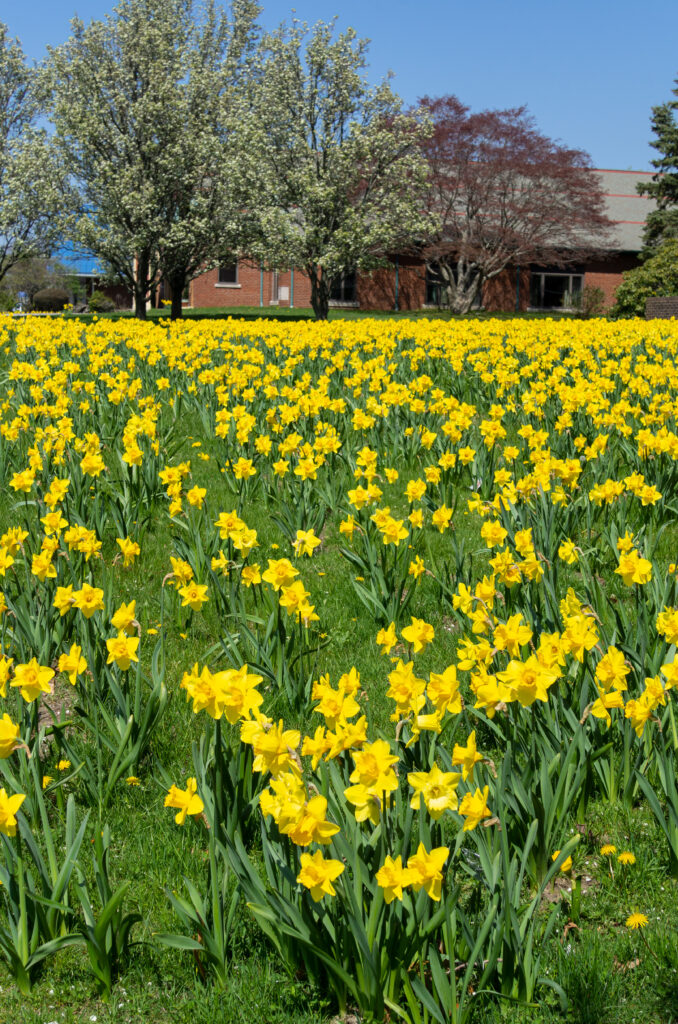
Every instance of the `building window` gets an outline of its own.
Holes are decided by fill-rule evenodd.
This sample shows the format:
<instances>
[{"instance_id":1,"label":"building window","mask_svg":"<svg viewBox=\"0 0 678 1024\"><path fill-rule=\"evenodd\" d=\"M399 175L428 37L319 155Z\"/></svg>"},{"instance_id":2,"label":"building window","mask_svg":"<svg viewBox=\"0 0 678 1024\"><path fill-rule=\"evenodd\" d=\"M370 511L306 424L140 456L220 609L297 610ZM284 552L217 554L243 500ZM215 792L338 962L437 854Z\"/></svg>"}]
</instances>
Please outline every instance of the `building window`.
<instances>
[{"instance_id":1,"label":"building window","mask_svg":"<svg viewBox=\"0 0 678 1024\"><path fill-rule=\"evenodd\" d=\"M534 309L563 309L563 310L576 308L580 301L583 285L584 272L582 268L554 268L532 267L530 273L530 307Z\"/></svg>"},{"instance_id":2,"label":"building window","mask_svg":"<svg viewBox=\"0 0 678 1024\"><path fill-rule=\"evenodd\" d=\"M425 279L425 305L444 308L445 304L444 286L442 280L439 269L437 264L426 264ZM471 309L481 309L482 287L476 295L471 305ZM453 276L456 281L456 267L453 270Z\"/></svg>"},{"instance_id":3,"label":"building window","mask_svg":"<svg viewBox=\"0 0 678 1024\"><path fill-rule=\"evenodd\" d=\"M218 284L238 284L238 266L237 261L233 263L219 265L218 272Z\"/></svg>"},{"instance_id":4,"label":"building window","mask_svg":"<svg viewBox=\"0 0 678 1024\"><path fill-rule=\"evenodd\" d=\"M340 303L350 303L355 304L357 300L356 274L355 271L346 271L338 278L334 282L330 290L330 301Z\"/></svg>"},{"instance_id":5,"label":"building window","mask_svg":"<svg viewBox=\"0 0 678 1024\"><path fill-rule=\"evenodd\" d=\"M425 287L426 291L425 298L425 304L427 305L440 307L442 296L442 286L439 278L437 265L431 265L427 264L425 274Z\"/></svg>"}]
</instances>

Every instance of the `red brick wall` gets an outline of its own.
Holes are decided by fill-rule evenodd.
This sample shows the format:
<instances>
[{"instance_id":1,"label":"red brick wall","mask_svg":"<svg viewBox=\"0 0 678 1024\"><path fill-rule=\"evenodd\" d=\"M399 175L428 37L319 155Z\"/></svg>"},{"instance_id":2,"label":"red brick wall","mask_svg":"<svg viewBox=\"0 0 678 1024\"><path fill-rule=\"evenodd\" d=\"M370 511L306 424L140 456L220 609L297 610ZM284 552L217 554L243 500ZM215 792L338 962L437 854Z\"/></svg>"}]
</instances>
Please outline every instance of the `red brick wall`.
<instances>
[{"instance_id":1,"label":"red brick wall","mask_svg":"<svg viewBox=\"0 0 678 1024\"><path fill-rule=\"evenodd\" d=\"M517 267L509 267L496 277L486 282L483 291L483 307L490 311L515 311L517 297L519 301L519 308L523 311L527 309L529 304L529 292L530 272L528 267L520 268L520 275L519 288L517 284Z\"/></svg>"},{"instance_id":2,"label":"red brick wall","mask_svg":"<svg viewBox=\"0 0 678 1024\"><path fill-rule=\"evenodd\" d=\"M386 268L358 275L358 301L361 309L393 310L395 301L395 268ZM399 261L398 303L400 311L421 309L425 303L426 294L424 262L415 258L400 256ZM482 297L484 308L492 311L514 311L516 303L516 268L509 268L500 275L485 284ZM529 268L522 268L520 272L520 310L527 310L529 299Z\"/></svg>"},{"instance_id":3,"label":"red brick wall","mask_svg":"<svg viewBox=\"0 0 678 1024\"><path fill-rule=\"evenodd\" d=\"M303 271L295 268L294 275L294 285L293 296L290 290L290 296L293 300L293 304L295 308L310 308L311 304L311 288L310 281ZM289 271L284 274L279 274L279 284L290 287L291 275ZM290 302L281 302L280 305L289 306Z\"/></svg>"},{"instance_id":4,"label":"red brick wall","mask_svg":"<svg viewBox=\"0 0 678 1024\"><path fill-rule=\"evenodd\" d=\"M645 310L645 319L661 318L665 319L678 318L678 296L668 296L664 297L654 296L646 299Z\"/></svg>"},{"instance_id":5,"label":"red brick wall","mask_svg":"<svg viewBox=\"0 0 678 1024\"><path fill-rule=\"evenodd\" d=\"M360 308L386 311L395 309L395 290L396 274L395 267L359 272L357 280L357 294ZM425 301L425 269L422 261L412 257L400 256L398 260L398 309L403 310L416 310L421 308Z\"/></svg>"},{"instance_id":6,"label":"red brick wall","mask_svg":"<svg viewBox=\"0 0 678 1024\"><path fill-rule=\"evenodd\" d=\"M267 269L263 271L263 301L262 298L262 275L259 265L240 261L238 265L238 279L236 285L219 285L218 280L218 272L216 268L202 274L190 283L190 306L195 307L217 307L248 306L259 307L262 300L264 308L271 308L273 293L273 272ZM287 287L289 299L279 302L280 306L289 307L292 300L295 308L310 307L310 283L305 274L297 269L294 273L293 296L291 289L291 271L278 273L278 286Z\"/></svg>"},{"instance_id":7,"label":"red brick wall","mask_svg":"<svg viewBox=\"0 0 678 1024\"><path fill-rule=\"evenodd\" d=\"M240 262L238 266L238 281L236 285L224 286L218 284L218 269L207 271L192 281L190 287L190 306L195 307L250 306L259 307L261 291L261 274L259 266L253 263ZM359 304L361 309L393 310L395 301L395 270L391 267L358 274L357 291ZM425 294L424 263L407 257L401 257L399 263L398 297L400 310L418 309L424 304ZM297 268L294 272L293 296L290 271L278 272L279 287L287 287L290 299L278 302L280 306L288 307L292 301L295 308L311 308L311 288L309 278ZM273 281L273 272L265 269L263 275L263 307L270 308L271 304Z\"/></svg>"},{"instance_id":8,"label":"red brick wall","mask_svg":"<svg viewBox=\"0 0 678 1024\"><path fill-rule=\"evenodd\" d=\"M234 286L218 286L218 271L214 269L197 277L190 285L190 306L195 307L260 306L261 274L258 264L241 262L238 267L238 283ZM395 306L395 269L391 267L358 273L357 292L359 307L366 310L393 310ZM614 302L614 293L621 281L622 273L638 265L640 261L632 254L620 254L601 261L591 261L586 265L584 284L602 288L607 308ZM421 309L425 302L425 273L423 261L410 257L400 256L398 271L398 303L400 311ZM484 285L483 304L488 311L513 311L516 307L516 267L511 267ZM295 269L293 302L294 308L309 308L311 304L310 281L302 271ZM520 268L519 304L521 310L527 310L529 302L529 268ZM273 272L265 268L263 275L263 308L271 308ZM291 273L287 271L278 273L279 286L291 288ZM290 300L282 300L278 305L288 307Z\"/></svg>"},{"instance_id":9,"label":"red brick wall","mask_svg":"<svg viewBox=\"0 0 678 1024\"><path fill-rule=\"evenodd\" d=\"M603 291L605 296L605 309L614 304L614 294L621 281L623 272L639 267L640 261L634 254L623 253L616 255L611 255L603 261L592 261L586 264L585 269L584 286L600 287Z\"/></svg>"},{"instance_id":10,"label":"red brick wall","mask_svg":"<svg viewBox=\"0 0 678 1024\"><path fill-rule=\"evenodd\" d=\"M218 285L218 269L206 272L195 279L190 285L190 306L195 307L248 306L260 307L261 273L258 264L241 262L238 266L238 281L236 286ZM395 309L395 266L357 273L357 296L360 309L387 311ZM418 310L424 306L426 295L424 262L416 257L400 256L398 260L398 306L400 310ZM486 285L484 295L486 309L515 309L515 269L510 269ZM294 273L294 286L293 303L295 308L309 308L311 304L310 280L297 268ZM271 308L273 271L263 270L263 308ZM529 271L525 270L521 272L521 309L526 309L529 293ZM291 274L287 271L278 275L279 286L291 288ZM290 305L289 299L278 303L286 307Z\"/></svg>"}]
</instances>

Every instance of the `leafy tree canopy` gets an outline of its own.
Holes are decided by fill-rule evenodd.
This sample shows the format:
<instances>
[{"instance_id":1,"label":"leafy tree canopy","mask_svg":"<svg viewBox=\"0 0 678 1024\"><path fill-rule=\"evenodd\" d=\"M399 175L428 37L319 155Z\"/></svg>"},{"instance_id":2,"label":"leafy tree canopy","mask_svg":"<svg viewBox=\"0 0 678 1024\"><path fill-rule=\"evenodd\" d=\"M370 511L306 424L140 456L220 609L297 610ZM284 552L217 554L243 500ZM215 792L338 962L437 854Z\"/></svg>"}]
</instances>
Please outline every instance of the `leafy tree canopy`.
<instances>
[{"instance_id":1,"label":"leafy tree canopy","mask_svg":"<svg viewBox=\"0 0 678 1024\"><path fill-rule=\"evenodd\" d=\"M637 186L638 192L655 200L658 207L647 216L644 234L644 257L653 256L667 239L678 238L678 120L676 116L678 109L678 78L675 87L672 91L676 99L670 100L661 105L653 107L651 121L654 137L651 144L661 155L651 163L657 171L652 182L642 183Z\"/></svg>"},{"instance_id":2,"label":"leafy tree canopy","mask_svg":"<svg viewBox=\"0 0 678 1024\"><path fill-rule=\"evenodd\" d=\"M457 313L467 312L484 284L513 264L563 265L577 262L601 248L612 225L605 214L603 192L586 153L564 147L540 133L525 107L473 113L454 96L421 99L421 107L433 122L433 131L422 146L429 168L427 206L432 227L421 249L432 275L437 275L446 304Z\"/></svg>"}]
</instances>

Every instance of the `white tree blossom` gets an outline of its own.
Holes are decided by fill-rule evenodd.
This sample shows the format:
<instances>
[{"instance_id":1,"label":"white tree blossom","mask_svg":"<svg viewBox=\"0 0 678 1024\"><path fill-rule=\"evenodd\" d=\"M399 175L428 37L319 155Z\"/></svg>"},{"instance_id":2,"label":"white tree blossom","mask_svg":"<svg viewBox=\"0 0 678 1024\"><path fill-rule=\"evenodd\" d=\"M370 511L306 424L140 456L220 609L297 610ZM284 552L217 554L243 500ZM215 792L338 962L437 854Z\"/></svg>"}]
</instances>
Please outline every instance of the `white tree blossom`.
<instances>
[{"instance_id":1,"label":"white tree blossom","mask_svg":"<svg viewBox=\"0 0 678 1024\"><path fill-rule=\"evenodd\" d=\"M103 260L134 293L137 316L143 317L151 290L162 274L172 287L172 315L180 315L182 288L201 269L215 264L243 238L246 210L233 140L232 107L241 82L248 78L248 62L256 37L257 4L251 0L234 0L230 18L209 0L199 9L193 0L120 0L110 17L87 25L74 18L71 38L62 46L51 51L46 71L53 95L51 113L59 146L71 170L79 199L71 224L74 242Z\"/></svg>"},{"instance_id":2,"label":"white tree blossom","mask_svg":"<svg viewBox=\"0 0 678 1024\"><path fill-rule=\"evenodd\" d=\"M45 131L37 127L40 108L35 72L27 66L19 43L9 37L7 27L0 23L0 282L17 261L47 256L59 239L61 230L60 216L64 205L64 172Z\"/></svg>"},{"instance_id":3,"label":"white tree blossom","mask_svg":"<svg viewBox=\"0 0 678 1024\"><path fill-rule=\"evenodd\" d=\"M344 272L378 266L403 243L423 230L420 208L425 169L419 143L427 128L401 113L400 101L387 82L371 89L365 77L367 41L358 39L353 29L335 37L333 24L319 23L311 30L296 21L289 27L283 26L263 41L261 74L249 99L249 112L242 120L243 151L250 155L251 181L259 177L257 190L251 190L250 207L259 219L259 242L252 253L275 267L300 266L310 278L314 312L319 319L327 316L331 287Z\"/></svg>"}]
</instances>

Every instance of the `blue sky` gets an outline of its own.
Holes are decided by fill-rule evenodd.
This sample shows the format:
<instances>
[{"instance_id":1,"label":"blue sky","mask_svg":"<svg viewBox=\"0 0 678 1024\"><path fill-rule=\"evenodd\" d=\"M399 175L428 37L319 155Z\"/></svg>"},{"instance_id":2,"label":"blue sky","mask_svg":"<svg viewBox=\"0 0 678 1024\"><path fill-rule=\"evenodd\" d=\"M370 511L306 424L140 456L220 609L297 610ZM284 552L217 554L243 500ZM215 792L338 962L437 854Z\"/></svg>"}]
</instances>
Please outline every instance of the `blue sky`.
<instances>
[{"instance_id":1,"label":"blue sky","mask_svg":"<svg viewBox=\"0 0 678 1024\"><path fill-rule=\"evenodd\" d=\"M370 76L375 82L391 69L395 74L394 87L408 104L420 96L453 93L473 109L527 105L542 132L570 146L587 150L597 167L648 170L654 152L650 146L650 106L669 100L678 70L678 2L674 0L615 0L583 0L506 2L502 0L339 0L298 0L294 6L298 18L312 23L339 15L338 26L351 26L370 40ZM101 17L112 9L114 0L36 0L21 4L0 0L0 18L19 39L31 59L43 58L47 45L55 45L68 38L70 17L76 12L85 21ZM262 24L269 29L291 16L291 5L271 0L264 2Z\"/></svg>"}]
</instances>

